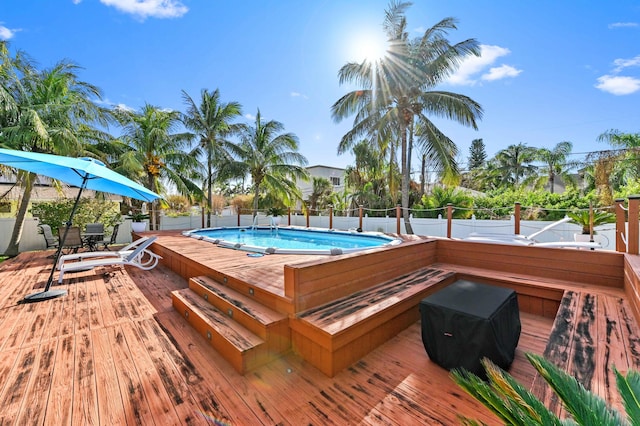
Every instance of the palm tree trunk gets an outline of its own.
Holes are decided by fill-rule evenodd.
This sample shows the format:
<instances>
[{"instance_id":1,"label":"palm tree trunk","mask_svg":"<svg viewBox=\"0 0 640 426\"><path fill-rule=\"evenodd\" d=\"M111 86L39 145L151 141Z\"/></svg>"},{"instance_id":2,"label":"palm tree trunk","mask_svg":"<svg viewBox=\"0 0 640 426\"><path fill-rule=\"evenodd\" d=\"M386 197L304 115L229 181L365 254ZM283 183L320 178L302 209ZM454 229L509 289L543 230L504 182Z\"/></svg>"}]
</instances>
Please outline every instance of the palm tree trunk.
<instances>
[{"instance_id":1,"label":"palm tree trunk","mask_svg":"<svg viewBox=\"0 0 640 426\"><path fill-rule=\"evenodd\" d=\"M207 180L208 180L207 184L208 188L207 193L207 227L210 228L211 226L212 199L212 159L209 153L208 160L208 173Z\"/></svg>"},{"instance_id":2,"label":"palm tree trunk","mask_svg":"<svg viewBox=\"0 0 640 426\"><path fill-rule=\"evenodd\" d=\"M401 172L402 176L401 187L401 199L402 215L404 219L405 231L408 234L413 234L412 226L410 222L409 207L409 171L407 167L408 163L407 154L408 156L407 129L405 124L401 130Z\"/></svg>"},{"instance_id":3,"label":"palm tree trunk","mask_svg":"<svg viewBox=\"0 0 640 426\"><path fill-rule=\"evenodd\" d=\"M258 210L259 194L259 186L257 183L254 188L253 210L253 218L255 218L257 214Z\"/></svg>"},{"instance_id":4,"label":"palm tree trunk","mask_svg":"<svg viewBox=\"0 0 640 426\"><path fill-rule=\"evenodd\" d=\"M19 254L19 246L22 234L27 211L30 201L33 186L33 182L36 176L36 175L30 172L26 179L26 182L24 190L17 213L12 235L8 246L5 252L5 255L10 256L15 256Z\"/></svg>"}]
</instances>

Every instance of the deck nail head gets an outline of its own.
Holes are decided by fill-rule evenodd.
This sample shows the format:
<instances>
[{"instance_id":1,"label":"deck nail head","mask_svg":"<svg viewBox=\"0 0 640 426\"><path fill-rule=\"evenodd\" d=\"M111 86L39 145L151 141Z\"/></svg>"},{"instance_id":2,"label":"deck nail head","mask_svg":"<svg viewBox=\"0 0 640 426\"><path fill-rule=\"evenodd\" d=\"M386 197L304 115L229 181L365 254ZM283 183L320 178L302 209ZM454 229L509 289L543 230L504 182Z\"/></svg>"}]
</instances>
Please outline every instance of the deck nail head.
<instances>
[{"instance_id":1,"label":"deck nail head","mask_svg":"<svg viewBox=\"0 0 640 426\"><path fill-rule=\"evenodd\" d=\"M203 295L204 299L208 301L208 294L204 293L206 294Z\"/></svg>"},{"instance_id":2,"label":"deck nail head","mask_svg":"<svg viewBox=\"0 0 640 426\"><path fill-rule=\"evenodd\" d=\"M228 309L228 311L227 312L229 317L233 318L233 311L232 309Z\"/></svg>"},{"instance_id":3,"label":"deck nail head","mask_svg":"<svg viewBox=\"0 0 640 426\"><path fill-rule=\"evenodd\" d=\"M253 288L249 288L249 293L250 295L254 295L254 290Z\"/></svg>"},{"instance_id":4,"label":"deck nail head","mask_svg":"<svg viewBox=\"0 0 640 426\"><path fill-rule=\"evenodd\" d=\"M228 280L227 277L223 277L223 283L227 283Z\"/></svg>"},{"instance_id":5,"label":"deck nail head","mask_svg":"<svg viewBox=\"0 0 640 426\"><path fill-rule=\"evenodd\" d=\"M187 310L185 310L184 314L185 318L188 318L189 316L189 311Z\"/></svg>"},{"instance_id":6,"label":"deck nail head","mask_svg":"<svg viewBox=\"0 0 640 426\"><path fill-rule=\"evenodd\" d=\"M212 339L212 335L211 331L207 331L207 339L210 340Z\"/></svg>"}]
</instances>

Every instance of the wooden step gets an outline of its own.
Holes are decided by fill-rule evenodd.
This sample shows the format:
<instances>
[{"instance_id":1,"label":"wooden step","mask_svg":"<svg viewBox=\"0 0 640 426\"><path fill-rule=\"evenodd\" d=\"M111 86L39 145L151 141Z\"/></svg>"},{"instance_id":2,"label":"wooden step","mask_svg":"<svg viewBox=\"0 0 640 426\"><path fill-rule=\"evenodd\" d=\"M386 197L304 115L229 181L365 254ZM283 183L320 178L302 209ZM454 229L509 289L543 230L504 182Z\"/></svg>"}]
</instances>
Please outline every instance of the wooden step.
<instances>
[{"instance_id":1,"label":"wooden step","mask_svg":"<svg viewBox=\"0 0 640 426\"><path fill-rule=\"evenodd\" d=\"M171 292L173 307L225 358L241 374L265 363L269 360L265 341L233 320L210 304L196 293L189 289L182 289Z\"/></svg>"},{"instance_id":2,"label":"wooden step","mask_svg":"<svg viewBox=\"0 0 640 426\"><path fill-rule=\"evenodd\" d=\"M453 272L430 268L422 268L417 270L306 311L291 319L290 324L292 331L292 348L302 357L330 377L355 362L380 345L420 319L418 305L423 298L455 281L457 275Z\"/></svg>"},{"instance_id":3,"label":"wooden step","mask_svg":"<svg viewBox=\"0 0 640 426\"><path fill-rule=\"evenodd\" d=\"M263 339L267 342L268 349L271 354L279 354L290 350L290 333L288 315L275 311L263 305L259 302L224 285L207 276L190 277L189 288L219 310L238 323Z\"/></svg>"}]
</instances>

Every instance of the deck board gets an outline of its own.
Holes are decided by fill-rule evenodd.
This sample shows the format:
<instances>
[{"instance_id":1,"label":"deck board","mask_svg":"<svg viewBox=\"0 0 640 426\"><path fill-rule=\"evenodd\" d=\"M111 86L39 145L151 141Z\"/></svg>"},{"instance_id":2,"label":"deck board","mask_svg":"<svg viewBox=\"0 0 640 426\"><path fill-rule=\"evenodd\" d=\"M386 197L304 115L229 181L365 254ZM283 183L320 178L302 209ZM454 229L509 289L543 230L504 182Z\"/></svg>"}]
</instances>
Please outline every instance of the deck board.
<instances>
[{"instance_id":1,"label":"deck board","mask_svg":"<svg viewBox=\"0 0 640 426\"><path fill-rule=\"evenodd\" d=\"M63 425L88 423L101 424L211 424L215 421L233 425L256 424L362 424L385 425L425 424L455 424L460 413L491 425L499 423L488 411L453 383L447 372L430 361L422 344L420 322L415 323L350 367L329 378L294 354L289 353L240 377L171 306L170 291L187 287L187 281L162 265L151 271L105 268L65 275L64 284L53 286L69 291L65 297L33 305L16 304L20 299L43 285L48 275L51 259L45 259L51 252L25 253L0 265L0 327L0 403L3 408L0 423ZM184 255L220 268L224 274L238 273L260 288L271 289L281 285L283 264L308 262L308 256L267 256L249 259L244 252L217 248L208 243L182 237L161 235L160 240L169 239L172 247ZM530 385L534 377L533 369L523 356L526 351L543 353L553 320L521 312L522 334L510 372L522 383Z\"/></svg>"}]
</instances>

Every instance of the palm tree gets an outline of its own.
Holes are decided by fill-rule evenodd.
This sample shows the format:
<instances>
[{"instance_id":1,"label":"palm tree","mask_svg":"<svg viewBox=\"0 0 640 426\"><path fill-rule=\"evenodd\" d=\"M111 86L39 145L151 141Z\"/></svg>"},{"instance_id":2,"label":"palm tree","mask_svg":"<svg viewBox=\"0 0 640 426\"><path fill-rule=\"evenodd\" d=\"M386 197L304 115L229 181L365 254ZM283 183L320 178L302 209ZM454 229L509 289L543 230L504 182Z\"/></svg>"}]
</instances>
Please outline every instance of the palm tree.
<instances>
[{"instance_id":1,"label":"palm tree","mask_svg":"<svg viewBox=\"0 0 640 426\"><path fill-rule=\"evenodd\" d=\"M482 116L482 107L470 98L456 93L431 90L454 72L462 60L469 55L480 55L477 40L471 39L453 45L445 38L449 30L456 29L456 21L452 18L446 18L424 32L423 36L409 41L405 12L411 3L391 2L385 14L384 27L389 43L386 57L373 64L366 60L361 63L348 63L341 68L338 75L341 84L347 82L355 83L363 88L348 93L335 102L332 108L332 116L337 122L355 113L353 128L343 136L338 148L338 153L343 153L363 135L373 141L397 139L401 150L401 197L406 230L412 233L409 217L410 163L411 145L414 127L423 151L434 160L447 177L458 173L455 157L457 152L455 144L435 126L428 116L448 118L476 129L476 120Z\"/></svg>"},{"instance_id":2,"label":"palm tree","mask_svg":"<svg viewBox=\"0 0 640 426\"><path fill-rule=\"evenodd\" d=\"M67 61L61 61L51 68L38 71L28 59L21 55L11 58L4 44L0 48L1 64L0 79L2 87L0 91L0 144L5 147L24 151L75 156L83 153L85 145L98 133L90 124L106 125L106 113L92 102L93 98L101 99L101 90L95 86L79 80L77 74L79 66ZM17 180L25 188L17 211L16 220L10 241L5 253L9 255L17 255L22 231L36 174L25 172L17 172Z\"/></svg>"},{"instance_id":3,"label":"palm tree","mask_svg":"<svg viewBox=\"0 0 640 426\"><path fill-rule=\"evenodd\" d=\"M314 211L320 207L324 207L329 197L333 191L333 186L329 180L325 178L321 177L312 177L312 191L308 198L309 205L311 210Z\"/></svg>"},{"instance_id":4,"label":"palm tree","mask_svg":"<svg viewBox=\"0 0 640 426\"><path fill-rule=\"evenodd\" d=\"M264 122L258 109L254 126L248 125L243 125L240 132L241 138L241 143L232 148L235 155L243 165L246 172L251 175L254 195L253 202L253 217L257 214L259 203L260 193L263 188L282 197L289 206L294 198L301 199L301 195L294 179L308 179L308 173L304 167L307 163L307 159L301 154L297 152L298 146L298 137L291 133L281 133L284 129L283 123L272 120Z\"/></svg>"},{"instance_id":5,"label":"palm tree","mask_svg":"<svg viewBox=\"0 0 640 426\"><path fill-rule=\"evenodd\" d=\"M191 138L190 133L174 133L180 123L180 113L176 111L166 110L146 104L139 112L118 108L113 112L123 127L124 133L122 137L123 141L129 145L130 149L120 157L120 163L122 170L133 179L139 181L147 188L159 194L166 193L163 181L174 185L178 192L185 195L192 193L202 194L202 192L192 179L199 177L195 172L199 166L198 159L185 151ZM151 209L151 229L156 229L156 203L154 202Z\"/></svg>"},{"instance_id":6,"label":"palm tree","mask_svg":"<svg viewBox=\"0 0 640 426\"><path fill-rule=\"evenodd\" d=\"M212 188L216 180L222 177L226 177L224 172L232 172L228 166L234 164L227 147L232 143L225 138L239 131L238 125L230 122L241 115L241 105L237 102L222 103L218 89L212 92L202 89L199 105L183 90L183 99L187 106L187 112L182 115L182 121L187 129L194 133L198 141L198 146L191 154L198 158L205 157L205 168L206 166L204 185L207 191L207 227L211 227L212 198Z\"/></svg>"},{"instance_id":7,"label":"palm tree","mask_svg":"<svg viewBox=\"0 0 640 426\"><path fill-rule=\"evenodd\" d=\"M598 395L586 389L574 378L540 355L525 353L526 357L538 373L547 383L562 403L570 417L560 419L545 406L532 392L486 358L481 361L487 373L489 384L471 372L460 369L453 370L451 376L458 385L492 412L505 424L517 426L542 425L637 425L640 395L640 373L632 368L624 375L614 368L617 388L625 407L625 414L611 407ZM479 425L477 421L464 417L460 419L463 425Z\"/></svg>"},{"instance_id":8,"label":"palm tree","mask_svg":"<svg viewBox=\"0 0 640 426\"><path fill-rule=\"evenodd\" d=\"M616 166L613 174L617 175L624 184L637 180L640 176L640 133L623 133L616 129L610 129L598 136L598 141L603 141L609 143L612 147L624 150L619 155L619 161L616 162Z\"/></svg>"},{"instance_id":9,"label":"palm tree","mask_svg":"<svg viewBox=\"0 0 640 426\"><path fill-rule=\"evenodd\" d=\"M518 187L522 183L529 180L536 175L536 167L532 164L536 157L537 150L522 143L510 146L498 152L495 157L495 165L501 177L501 184L511 186Z\"/></svg>"},{"instance_id":10,"label":"palm tree","mask_svg":"<svg viewBox=\"0 0 640 426\"><path fill-rule=\"evenodd\" d=\"M540 177L540 182L545 181L549 183L551 193L555 193L555 183L556 177L560 177L565 183L575 186L575 180L569 171L578 165L578 162L571 162L567 161L567 157L571 154L572 148L572 142L564 141L559 143L552 149L542 148L537 151L535 158L544 163L542 170L543 176Z\"/></svg>"}]
</instances>

